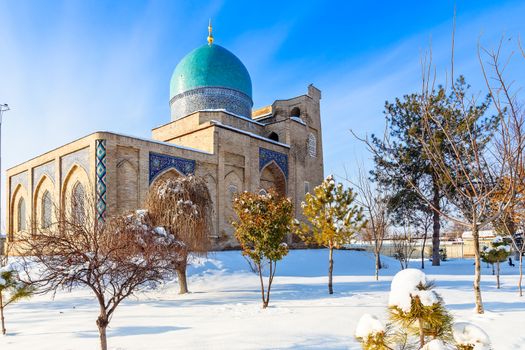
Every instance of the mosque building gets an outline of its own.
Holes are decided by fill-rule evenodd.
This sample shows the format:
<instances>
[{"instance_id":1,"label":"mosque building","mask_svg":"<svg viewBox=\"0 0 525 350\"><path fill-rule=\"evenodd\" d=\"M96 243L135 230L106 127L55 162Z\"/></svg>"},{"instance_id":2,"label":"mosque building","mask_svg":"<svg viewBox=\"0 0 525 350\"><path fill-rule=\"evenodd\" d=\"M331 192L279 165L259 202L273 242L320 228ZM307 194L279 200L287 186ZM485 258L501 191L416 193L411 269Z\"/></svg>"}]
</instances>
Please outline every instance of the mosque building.
<instances>
[{"instance_id":1,"label":"mosque building","mask_svg":"<svg viewBox=\"0 0 525 350\"><path fill-rule=\"evenodd\" d=\"M109 132L98 131L45 153L7 170L7 240L16 244L17 236L41 230L53 222L57 207L62 210L90 194L96 201L96 213L98 220L137 209L142 206L149 190L156 181L182 175L194 174L205 179L213 201L214 211L212 243L215 249L230 249L238 246L233 234L231 222L233 216L232 199L236 192L245 191L260 192L273 188L292 199L298 217L305 194L323 181L323 158L320 107L321 91L312 85L308 86L306 94L288 99L276 100L269 106L253 110L251 78L245 66L232 52L214 43L210 25L208 43L188 53L176 66L170 81L170 99L171 121L152 130L151 140Z\"/></svg>"}]
</instances>

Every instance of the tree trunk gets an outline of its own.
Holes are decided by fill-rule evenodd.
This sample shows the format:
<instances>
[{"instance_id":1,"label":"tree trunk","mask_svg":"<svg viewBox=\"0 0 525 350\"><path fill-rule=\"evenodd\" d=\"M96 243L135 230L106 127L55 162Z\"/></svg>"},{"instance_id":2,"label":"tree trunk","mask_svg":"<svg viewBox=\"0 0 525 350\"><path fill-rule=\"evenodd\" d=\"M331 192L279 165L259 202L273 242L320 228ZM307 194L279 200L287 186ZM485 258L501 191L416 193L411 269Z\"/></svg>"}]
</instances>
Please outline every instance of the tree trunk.
<instances>
[{"instance_id":1,"label":"tree trunk","mask_svg":"<svg viewBox=\"0 0 525 350\"><path fill-rule=\"evenodd\" d=\"M1 291L0 294L0 314L2 331L2 335L5 335L6 333L5 324L4 313L4 309L3 298Z\"/></svg>"},{"instance_id":2,"label":"tree trunk","mask_svg":"<svg viewBox=\"0 0 525 350\"><path fill-rule=\"evenodd\" d=\"M433 214L433 225L432 248L432 266L440 266L440 216L439 212L440 208L440 193L439 188L434 179L433 182L433 195L432 206L434 207Z\"/></svg>"},{"instance_id":3,"label":"tree trunk","mask_svg":"<svg viewBox=\"0 0 525 350\"><path fill-rule=\"evenodd\" d=\"M475 274L473 286L474 286L475 301L476 305L476 310L478 314L483 314L484 312L482 301L480 285L481 275L481 263L480 256L479 233L479 228L477 224L474 224L472 229L474 245L475 263Z\"/></svg>"},{"instance_id":4,"label":"tree trunk","mask_svg":"<svg viewBox=\"0 0 525 350\"><path fill-rule=\"evenodd\" d=\"M332 276L333 272L333 247L330 247L329 250L329 263L328 280L328 284L329 294L333 294Z\"/></svg>"},{"instance_id":5,"label":"tree trunk","mask_svg":"<svg viewBox=\"0 0 525 350\"><path fill-rule=\"evenodd\" d=\"M381 267L380 257L380 253L376 251L375 254L375 278L377 282L379 275L379 270Z\"/></svg>"},{"instance_id":6,"label":"tree trunk","mask_svg":"<svg viewBox=\"0 0 525 350\"><path fill-rule=\"evenodd\" d=\"M179 285L180 291L179 289L179 294L184 294L188 293L187 281L186 274L186 267L184 266L183 268L177 269L177 273Z\"/></svg>"},{"instance_id":7,"label":"tree trunk","mask_svg":"<svg viewBox=\"0 0 525 350\"><path fill-rule=\"evenodd\" d=\"M523 296L522 287L523 269L523 256L522 252L520 252L519 265L519 281L518 279L519 296L521 297Z\"/></svg>"},{"instance_id":8,"label":"tree trunk","mask_svg":"<svg viewBox=\"0 0 525 350\"><path fill-rule=\"evenodd\" d=\"M419 333L420 342L420 346L418 347L422 348L425 344L425 338L422 321L421 319L418 319Z\"/></svg>"},{"instance_id":9,"label":"tree trunk","mask_svg":"<svg viewBox=\"0 0 525 350\"><path fill-rule=\"evenodd\" d=\"M428 231L427 233L428 227L425 222L425 230L423 239L423 243L421 251L421 269L424 269L425 250L427 237Z\"/></svg>"},{"instance_id":10,"label":"tree trunk","mask_svg":"<svg viewBox=\"0 0 525 350\"><path fill-rule=\"evenodd\" d=\"M497 273L496 277L497 281L497 289L500 289L500 263L501 262L497 261Z\"/></svg>"},{"instance_id":11,"label":"tree trunk","mask_svg":"<svg viewBox=\"0 0 525 350\"><path fill-rule=\"evenodd\" d=\"M492 270L492 274L494 277L495 273L495 268L494 263L491 263Z\"/></svg>"},{"instance_id":12,"label":"tree trunk","mask_svg":"<svg viewBox=\"0 0 525 350\"><path fill-rule=\"evenodd\" d=\"M107 337L106 332L107 326L109 323L109 321L105 311L101 311L101 313L97 319L96 323L99 331L100 343L100 349L103 350L107 350Z\"/></svg>"},{"instance_id":13,"label":"tree trunk","mask_svg":"<svg viewBox=\"0 0 525 350\"><path fill-rule=\"evenodd\" d=\"M266 301L265 296L265 291L263 278L262 271L262 267L260 263L256 265L259 276L261 289L261 296L263 305L263 309L267 308L268 304Z\"/></svg>"}]
</instances>

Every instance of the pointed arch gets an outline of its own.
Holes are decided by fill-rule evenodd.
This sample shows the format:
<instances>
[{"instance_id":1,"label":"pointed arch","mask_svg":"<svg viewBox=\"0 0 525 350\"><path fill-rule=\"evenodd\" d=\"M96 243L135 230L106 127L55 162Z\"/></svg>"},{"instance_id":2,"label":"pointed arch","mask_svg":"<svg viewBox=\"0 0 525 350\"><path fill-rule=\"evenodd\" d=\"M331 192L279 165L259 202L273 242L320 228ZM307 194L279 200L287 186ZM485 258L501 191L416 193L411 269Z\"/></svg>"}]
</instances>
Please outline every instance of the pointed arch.
<instances>
[{"instance_id":1,"label":"pointed arch","mask_svg":"<svg viewBox=\"0 0 525 350\"><path fill-rule=\"evenodd\" d=\"M55 219L55 201L53 197L54 189L53 183L47 175L43 175L36 186L33 198L33 217L36 229L40 229L49 227Z\"/></svg>"},{"instance_id":2,"label":"pointed arch","mask_svg":"<svg viewBox=\"0 0 525 350\"><path fill-rule=\"evenodd\" d=\"M275 161L272 161L265 166L261 169L260 182L260 188L267 191L271 188L273 188L280 194L286 196L286 179L285 175Z\"/></svg>"},{"instance_id":3,"label":"pointed arch","mask_svg":"<svg viewBox=\"0 0 525 350\"><path fill-rule=\"evenodd\" d=\"M94 202L89 195L93 191L90 183L89 178L84 168L78 164L74 163L70 168L64 179L60 194L61 198L60 203L61 215L65 215L69 217L78 219L81 215L85 217L88 213L87 210L89 205L88 202ZM78 196L83 191L83 196L79 197L75 197L75 188Z\"/></svg>"},{"instance_id":4,"label":"pointed arch","mask_svg":"<svg viewBox=\"0 0 525 350\"><path fill-rule=\"evenodd\" d=\"M152 188L158 184L168 179L180 177L178 176L184 176L184 174L183 174L176 169L174 168L170 168L158 174L153 181L150 186Z\"/></svg>"},{"instance_id":5,"label":"pointed arch","mask_svg":"<svg viewBox=\"0 0 525 350\"><path fill-rule=\"evenodd\" d=\"M30 218L27 209L30 204L26 189L21 185L23 184L18 184L14 190L9 203L9 217L8 230L9 234L8 238L11 242L14 240L14 233L21 234L29 231L29 224Z\"/></svg>"}]
</instances>

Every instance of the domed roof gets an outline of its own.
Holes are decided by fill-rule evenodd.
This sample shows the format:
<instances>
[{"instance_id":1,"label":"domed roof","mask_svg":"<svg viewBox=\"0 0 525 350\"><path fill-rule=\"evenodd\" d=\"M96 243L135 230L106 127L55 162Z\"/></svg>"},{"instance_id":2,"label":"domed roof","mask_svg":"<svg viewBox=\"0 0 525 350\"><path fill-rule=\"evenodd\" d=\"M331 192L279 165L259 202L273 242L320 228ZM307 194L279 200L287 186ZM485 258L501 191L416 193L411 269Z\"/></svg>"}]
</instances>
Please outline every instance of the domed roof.
<instances>
[{"instance_id":1,"label":"domed roof","mask_svg":"<svg viewBox=\"0 0 525 350\"><path fill-rule=\"evenodd\" d=\"M175 69L171 78L170 87L170 100L175 96L184 92L201 87L222 87L227 88L241 92L252 98L252 87L250 75L242 62L232 53L221 46L214 44L207 44L195 49L185 56L178 64Z\"/></svg>"}]
</instances>

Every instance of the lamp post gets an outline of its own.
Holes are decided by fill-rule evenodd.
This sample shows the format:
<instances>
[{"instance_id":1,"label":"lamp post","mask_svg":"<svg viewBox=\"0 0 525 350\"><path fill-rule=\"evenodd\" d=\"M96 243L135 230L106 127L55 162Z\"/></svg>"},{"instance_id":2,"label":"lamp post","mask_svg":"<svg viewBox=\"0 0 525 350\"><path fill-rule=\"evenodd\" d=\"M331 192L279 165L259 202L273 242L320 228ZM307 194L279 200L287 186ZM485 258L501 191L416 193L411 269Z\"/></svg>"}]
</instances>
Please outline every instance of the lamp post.
<instances>
[{"instance_id":1,"label":"lamp post","mask_svg":"<svg viewBox=\"0 0 525 350\"><path fill-rule=\"evenodd\" d=\"M3 113L10 110L8 104L0 104L0 180L1 178L2 171L1 162L1 129L3 118ZM0 185L0 216L1 216L2 201L1 188L1 183ZM1 222L3 217L0 217L0 232L0 234L2 229L1 226Z\"/></svg>"}]
</instances>

